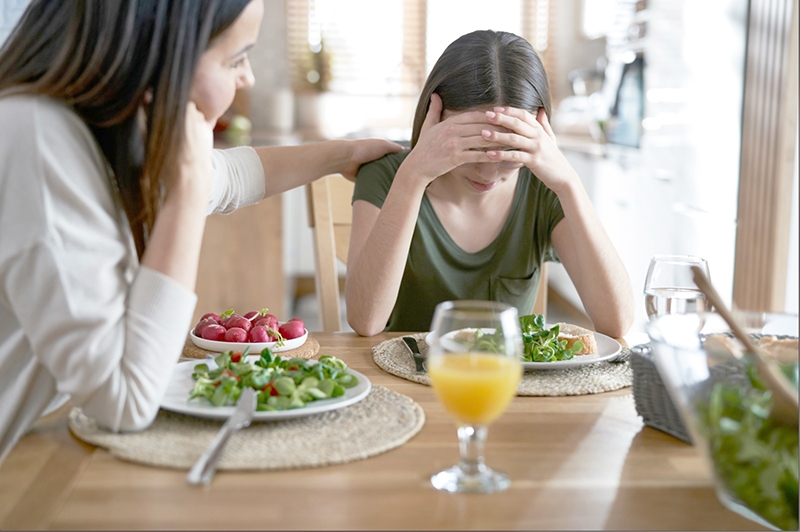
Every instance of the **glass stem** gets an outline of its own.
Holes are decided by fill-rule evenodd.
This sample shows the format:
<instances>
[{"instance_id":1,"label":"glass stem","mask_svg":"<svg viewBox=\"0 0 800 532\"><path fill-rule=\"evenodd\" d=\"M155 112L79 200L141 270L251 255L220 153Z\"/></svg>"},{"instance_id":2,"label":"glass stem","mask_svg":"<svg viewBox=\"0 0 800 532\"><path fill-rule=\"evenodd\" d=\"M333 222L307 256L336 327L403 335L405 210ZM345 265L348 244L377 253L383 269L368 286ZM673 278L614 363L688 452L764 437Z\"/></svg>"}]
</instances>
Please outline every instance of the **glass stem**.
<instances>
[{"instance_id":1,"label":"glass stem","mask_svg":"<svg viewBox=\"0 0 800 532\"><path fill-rule=\"evenodd\" d=\"M460 445L460 450L461 460L459 464L460 469L467 475L475 475L482 474L486 469L484 461L484 447L487 434L487 427L482 425L461 425L458 429L458 434Z\"/></svg>"}]
</instances>

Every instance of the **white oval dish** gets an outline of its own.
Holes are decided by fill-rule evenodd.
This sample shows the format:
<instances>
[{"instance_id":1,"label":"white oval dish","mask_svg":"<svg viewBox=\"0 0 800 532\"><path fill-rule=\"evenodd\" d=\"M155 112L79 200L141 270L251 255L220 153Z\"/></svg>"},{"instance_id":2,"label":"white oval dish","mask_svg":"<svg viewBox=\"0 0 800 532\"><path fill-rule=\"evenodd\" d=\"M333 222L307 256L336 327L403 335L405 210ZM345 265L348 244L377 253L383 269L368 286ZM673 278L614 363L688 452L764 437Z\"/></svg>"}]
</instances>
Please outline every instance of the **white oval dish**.
<instances>
[{"instance_id":1,"label":"white oval dish","mask_svg":"<svg viewBox=\"0 0 800 532\"><path fill-rule=\"evenodd\" d=\"M258 355L264 348L269 348L273 353L277 353L298 348L304 344L308 337L308 331L304 328L304 335L295 339L285 340L283 346L277 347L278 342L262 342L258 343L242 342L231 342L207 340L196 336L193 331L190 331L190 337L195 346L208 351L217 352L222 352L230 350L237 352L243 352L248 346L250 349L249 354ZM278 322L281 325L285 322Z\"/></svg>"},{"instance_id":2,"label":"white oval dish","mask_svg":"<svg viewBox=\"0 0 800 532\"><path fill-rule=\"evenodd\" d=\"M232 406L216 407L204 399L196 398L189 401L188 398L194 385L192 374L195 366L202 363L207 365L212 369L217 368L212 359L178 363L174 370L164 398L160 406L166 410L202 418L224 420L231 416L236 407ZM336 398L319 400L310 402L303 408L275 411L258 411L254 413L253 421L275 421L300 417L338 409L357 403L368 395L372 386L370 381L364 374L348 368L348 371L358 378L358 383L355 387L345 389L345 395ZM310 363L318 363L314 359Z\"/></svg>"},{"instance_id":3,"label":"white oval dish","mask_svg":"<svg viewBox=\"0 0 800 532\"><path fill-rule=\"evenodd\" d=\"M595 354L580 355L576 355L570 360L546 362L535 362L523 361L522 365L525 370L538 369L543 370L564 369L605 361L611 361L619 356L621 349L621 344L612 338L601 333L594 332L599 352ZM434 340L434 332L429 332L426 336L425 341L430 346ZM548 329L553 325L547 325Z\"/></svg>"}]
</instances>

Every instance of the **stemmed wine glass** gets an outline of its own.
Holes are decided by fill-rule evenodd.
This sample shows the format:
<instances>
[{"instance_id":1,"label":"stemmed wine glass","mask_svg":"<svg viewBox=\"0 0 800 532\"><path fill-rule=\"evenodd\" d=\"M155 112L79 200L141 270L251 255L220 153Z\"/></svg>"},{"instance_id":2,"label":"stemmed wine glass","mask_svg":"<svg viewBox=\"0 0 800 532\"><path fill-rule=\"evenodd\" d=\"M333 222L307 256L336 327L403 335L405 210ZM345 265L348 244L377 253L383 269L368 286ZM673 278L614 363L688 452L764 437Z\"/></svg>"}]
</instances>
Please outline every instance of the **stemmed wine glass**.
<instances>
[{"instance_id":1,"label":"stemmed wine glass","mask_svg":"<svg viewBox=\"0 0 800 532\"><path fill-rule=\"evenodd\" d=\"M708 262L702 258L686 255L656 255L651 259L645 280L644 293L646 313L649 321L666 314L691 314L705 312L708 308L703 292L699 290L693 280L692 266L697 266L703 269L704 273L709 277Z\"/></svg>"},{"instance_id":2,"label":"stemmed wine glass","mask_svg":"<svg viewBox=\"0 0 800 532\"><path fill-rule=\"evenodd\" d=\"M433 475L430 480L436 489L454 492L496 492L507 488L511 482L505 474L490 469L484 462L483 452L489 424L503 413L515 395L522 373L521 358L523 349L517 309L506 304L488 301L447 301L436 306L432 323L432 340L426 365L436 396L451 416L457 421L461 460L457 465Z\"/></svg>"}]
</instances>

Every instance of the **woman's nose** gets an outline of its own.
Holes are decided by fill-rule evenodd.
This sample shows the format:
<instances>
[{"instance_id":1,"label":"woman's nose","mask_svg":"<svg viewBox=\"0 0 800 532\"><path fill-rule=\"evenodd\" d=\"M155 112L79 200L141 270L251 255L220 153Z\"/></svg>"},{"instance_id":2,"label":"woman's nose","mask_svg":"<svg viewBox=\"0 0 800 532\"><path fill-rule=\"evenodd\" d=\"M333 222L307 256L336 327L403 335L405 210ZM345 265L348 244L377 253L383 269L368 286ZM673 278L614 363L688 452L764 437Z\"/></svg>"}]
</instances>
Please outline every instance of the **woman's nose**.
<instances>
[{"instance_id":1,"label":"woman's nose","mask_svg":"<svg viewBox=\"0 0 800 532\"><path fill-rule=\"evenodd\" d=\"M253 87L255 84L255 78L249 60L248 60L242 73L237 80L237 89L244 89Z\"/></svg>"}]
</instances>

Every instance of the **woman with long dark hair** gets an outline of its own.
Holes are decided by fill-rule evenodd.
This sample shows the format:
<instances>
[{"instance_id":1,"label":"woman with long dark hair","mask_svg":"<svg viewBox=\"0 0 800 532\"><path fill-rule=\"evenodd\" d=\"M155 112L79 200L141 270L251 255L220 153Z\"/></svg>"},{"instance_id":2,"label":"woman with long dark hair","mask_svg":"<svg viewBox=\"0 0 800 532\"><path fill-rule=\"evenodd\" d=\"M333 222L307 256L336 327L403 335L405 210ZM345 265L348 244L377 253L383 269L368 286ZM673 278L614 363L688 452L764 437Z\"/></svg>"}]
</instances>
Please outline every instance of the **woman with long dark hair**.
<instances>
[{"instance_id":1,"label":"woman with long dark hair","mask_svg":"<svg viewBox=\"0 0 800 532\"><path fill-rule=\"evenodd\" d=\"M110 430L136 430L148 426L156 414L174 366L182 350L196 302L194 290L205 218L209 212L229 212L335 171L353 177L361 164L401 148L384 140L334 141L296 147L213 149L213 125L232 103L235 91L255 83L246 53L256 42L264 10L263 0L34 0L0 51L0 404L0 460L40 415L69 398Z\"/></svg>"},{"instance_id":2,"label":"woman with long dark hair","mask_svg":"<svg viewBox=\"0 0 800 532\"><path fill-rule=\"evenodd\" d=\"M446 300L473 299L502 301L517 307L521 315L532 312L542 264L548 260L560 260L566 268L597 331L619 338L628 330L633 318L633 298L627 273L599 220L577 174L559 151L550 125L551 103L546 72L537 54L526 40L508 32L476 31L451 42L434 66L424 86L414 118L411 151L388 155L361 168L356 183L346 289L348 321L357 333L370 336L386 329L396 331L428 331L436 304Z\"/></svg>"}]
</instances>

